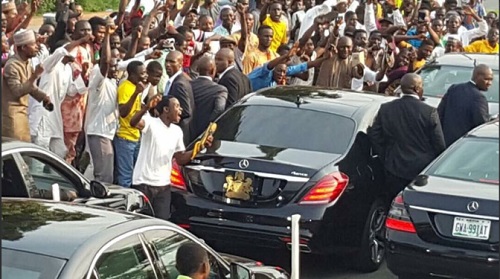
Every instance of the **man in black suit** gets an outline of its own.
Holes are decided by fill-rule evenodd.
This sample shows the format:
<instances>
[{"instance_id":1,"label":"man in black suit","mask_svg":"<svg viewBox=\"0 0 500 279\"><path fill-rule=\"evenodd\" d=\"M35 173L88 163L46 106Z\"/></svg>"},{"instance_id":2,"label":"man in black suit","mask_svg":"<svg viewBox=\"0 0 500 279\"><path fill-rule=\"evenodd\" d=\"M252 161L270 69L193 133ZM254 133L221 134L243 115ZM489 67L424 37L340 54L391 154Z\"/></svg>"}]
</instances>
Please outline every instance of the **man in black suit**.
<instances>
[{"instance_id":1,"label":"man in black suit","mask_svg":"<svg viewBox=\"0 0 500 279\"><path fill-rule=\"evenodd\" d=\"M250 80L242 73L235 67L235 60L234 53L231 49L227 48L221 48L217 53L215 57L216 68L219 75L219 84L227 88L228 94L226 108L230 107L234 103L241 99L244 96L252 91Z\"/></svg>"},{"instance_id":2,"label":"man in black suit","mask_svg":"<svg viewBox=\"0 0 500 279\"><path fill-rule=\"evenodd\" d=\"M393 198L406 186L433 160L446 148L437 110L421 101L419 97L423 89L421 76L411 73L406 75L401 79L402 97L393 101L383 104L380 108L372 127L367 131L375 151L380 157L386 170L386 182L389 198Z\"/></svg>"},{"instance_id":3,"label":"man in black suit","mask_svg":"<svg viewBox=\"0 0 500 279\"><path fill-rule=\"evenodd\" d=\"M182 110L181 119L178 125L181 127L184 135L184 144L189 145L189 127L195 107L193 94L189 78L182 72L183 58L183 54L178 51L170 51L166 57L165 62L165 68L168 75L170 77L166 84L164 95L173 95L179 102Z\"/></svg>"},{"instance_id":4,"label":"man in black suit","mask_svg":"<svg viewBox=\"0 0 500 279\"><path fill-rule=\"evenodd\" d=\"M438 111L445 138L446 145L449 146L472 129L488 121L490 117L489 112L488 103L485 96L481 91L487 91L492 84L493 78L493 72L488 66L481 64L474 68L471 81L464 83L452 85L442 99L438 107Z\"/></svg>"},{"instance_id":5,"label":"man in black suit","mask_svg":"<svg viewBox=\"0 0 500 279\"><path fill-rule=\"evenodd\" d=\"M224 112L228 95L228 90L224 87L212 81L216 74L216 68L214 60L209 57L205 56L199 59L197 64L199 77L192 81L191 82L196 110L193 115L193 118L190 125L190 143L207 128L210 122L213 122L220 114Z\"/></svg>"}]
</instances>

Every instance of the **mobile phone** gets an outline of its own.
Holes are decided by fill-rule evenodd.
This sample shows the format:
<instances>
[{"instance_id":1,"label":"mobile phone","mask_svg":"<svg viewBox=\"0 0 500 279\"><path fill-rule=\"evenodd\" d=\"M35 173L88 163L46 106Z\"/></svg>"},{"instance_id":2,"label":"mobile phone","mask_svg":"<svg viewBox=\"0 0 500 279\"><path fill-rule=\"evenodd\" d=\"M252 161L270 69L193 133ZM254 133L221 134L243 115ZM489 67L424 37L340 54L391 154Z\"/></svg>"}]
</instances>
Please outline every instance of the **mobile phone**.
<instances>
[{"instance_id":1,"label":"mobile phone","mask_svg":"<svg viewBox=\"0 0 500 279\"><path fill-rule=\"evenodd\" d=\"M418 14L418 21L420 22L424 22L427 15L428 14L424 11L419 11Z\"/></svg>"}]
</instances>

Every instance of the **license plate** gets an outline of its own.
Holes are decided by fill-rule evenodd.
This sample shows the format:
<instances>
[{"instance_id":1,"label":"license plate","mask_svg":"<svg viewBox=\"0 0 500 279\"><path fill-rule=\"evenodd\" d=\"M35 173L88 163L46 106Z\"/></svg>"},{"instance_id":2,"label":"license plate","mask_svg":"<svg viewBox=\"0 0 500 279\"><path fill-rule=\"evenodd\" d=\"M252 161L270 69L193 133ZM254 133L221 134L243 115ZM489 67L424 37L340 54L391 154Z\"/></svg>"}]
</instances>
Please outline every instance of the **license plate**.
<instances>
[{"instance_id":1,"label":"license plate","mask_svg":"<svg viewBox=\"0 0 500 279\"><path fill-rule=\"evenodd\" d=\"M225 182L223 186L226 198L236 199L248 201L251 197L253 190L253 184L255 179L254 175L249 174L242 172L237 171L233 173L228 173L225 178Z\"/></svg>"},{"instance_id":2,"label":"license plate","mask_svg":"<svg viewBox=\"0 0 500 279\"><path fill-rule=\"evenodd\" d=\"M490 229L491 225L491 221L487 220L474 219L472 218L455 217L453 226L452 235L456 237L466 238L473 239L485 240L489 239Z\"/></svg>"}]
</instances>

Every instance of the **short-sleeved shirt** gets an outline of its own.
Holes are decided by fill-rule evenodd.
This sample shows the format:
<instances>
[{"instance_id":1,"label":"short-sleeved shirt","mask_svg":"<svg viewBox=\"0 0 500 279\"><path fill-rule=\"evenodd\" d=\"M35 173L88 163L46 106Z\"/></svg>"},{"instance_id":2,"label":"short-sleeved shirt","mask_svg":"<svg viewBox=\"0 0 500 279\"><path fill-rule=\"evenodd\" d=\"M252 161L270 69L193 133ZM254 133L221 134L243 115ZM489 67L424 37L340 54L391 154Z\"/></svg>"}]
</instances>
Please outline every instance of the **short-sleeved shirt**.
<instances>
[{"instance_id":1,"label":"short-sleeved shirt","mask_svg":"<svg viewBox=\"0 0 500 279\"><path fill-rule=\"evenodd\" d=\"M469 45L464 47L465 52L472 53L477 53L494 54L494 53L498 54L499 52L499 46L498 42L493 48L488 42L488 40L480 40L474 42Z\"/></svg>"},{"instance_id":2,"label":"short-sleeved shirt","mask_svg":"<svg viewBox=\"0 0 500 279\"><path fill-rule=\"evenodd\" d=\"M253 90L256 91L268 87L273 87L277 85L273 78L273 70L268 68L268 62L262 66L256 69L249 74L248 77L250 80ZM286 74L288 76L292 76L307 71L308 67L307 68L307 63L301 63L293 66L288 66Z\"/></svg>"},{"instance_id":3,"label":"short-sleeved shirt","mask_svg":"<svg viewBox=\"0 0 500 279\"><path fill-rule=\"evenodd\" d=\"M270 50L276 52L280 45L289 43L288 42L287 33L288 25L284 19L280 20L280 22L274 22L268 14L266 18L263 22L263 26L264 25L270 26L273 31L273 39L271 43Z\"/></svg>"},{"instance_id":4,"label":"short-sleeved shirt","mask_svg":"<svg viewBox=\"0 0 500 279\"><path fill-rule=\"evenodd\" d=\"M131 110L129 114L124 118L120 116L119 121L119 127L117 131L117 136L123 139L128 140L134 142L138 142L140 138L140 130L130 125L130 121L133 116L137 112L141 109L141 96L139 95L134 102ZM129 80L125 80L118 88L118 105L126 104L130 99L136 90L136 86L131 82Z\"/></svg>"},{"instance_id":5,"label":"short-sleeved shirt","mask_svg":"<svg viewBox=\"0 0 500 279\"><path fill-rule=\"evenodd\" d=\"M154 118L147 114L143 117L144 125L137 162L134 169L132 183L134 185L144 184L151 186L168 186L170 183L170 178L172 166L172 161L174 154L185 150L183 139L183 133L180 127L175 124L168 126L159 118Z\"/></svg>"},{"instance_id":6,"label":"short-sleeved shirt","mask_svg":"<svg viewBox=\"0 0 500 279\"><path fill-rule=\"evenodd\" d=\"M279 57L279 56L276 52L269 49L267 52L263 52L258 49L254 49L256 50L247 53L243 59L242 64L243 68L243 72L246 76L248 74L258 67L270 61Z\"/></svg>"}]
</instances>

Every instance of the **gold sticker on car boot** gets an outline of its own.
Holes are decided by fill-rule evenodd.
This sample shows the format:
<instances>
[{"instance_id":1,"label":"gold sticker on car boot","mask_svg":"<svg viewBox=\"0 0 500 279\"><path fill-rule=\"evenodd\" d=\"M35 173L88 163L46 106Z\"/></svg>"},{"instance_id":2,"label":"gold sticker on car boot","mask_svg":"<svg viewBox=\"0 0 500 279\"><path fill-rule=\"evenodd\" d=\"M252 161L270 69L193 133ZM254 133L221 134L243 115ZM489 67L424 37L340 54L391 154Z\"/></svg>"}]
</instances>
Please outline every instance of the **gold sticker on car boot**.
<instances>
[{"instance_id":1,"label":"gold sticker on car boot","mask_svg":"<svg viewBox=\"0 0 500 279\"><path fill-rule=\"evenodd\" d=\"M226 176L226 183L224 183L223 187L225 191L225 196L228 198L244 200L249 200L250 196L253 191L252 183L252 179L248 177L246 178L244 172L236 172L234 176L230 175Z\"/></svg>"}]
</instances>

